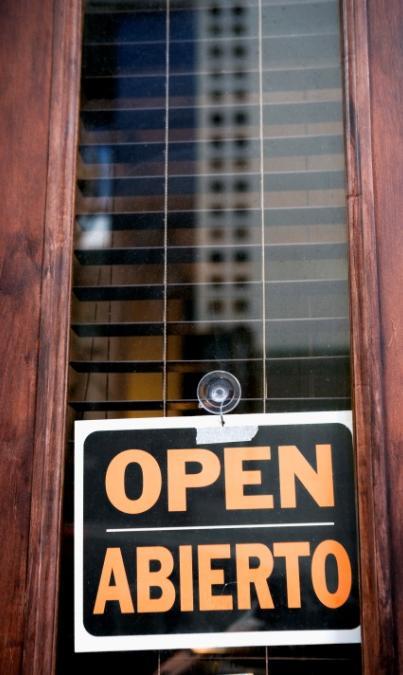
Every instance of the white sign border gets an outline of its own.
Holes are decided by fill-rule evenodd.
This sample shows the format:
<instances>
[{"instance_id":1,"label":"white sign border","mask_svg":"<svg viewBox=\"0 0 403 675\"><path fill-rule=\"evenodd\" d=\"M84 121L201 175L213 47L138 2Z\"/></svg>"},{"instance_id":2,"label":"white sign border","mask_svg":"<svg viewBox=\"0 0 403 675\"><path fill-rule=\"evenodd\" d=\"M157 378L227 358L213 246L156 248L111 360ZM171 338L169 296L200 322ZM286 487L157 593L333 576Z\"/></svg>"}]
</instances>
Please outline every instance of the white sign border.
<instances>
[{"instance_id":1,"label":"white sign border","mask_svg":"<svg viewBox=\"0 0 403 675\"><path fill-rule=\"evenodd\" d=\"M360 625L353 629L335 630L249 631L209 633L133 635L129 636L94 636L87 631L83 622L83 533L84 460L83 453L85 440L92 432L99 431L149 429L189 428L222 430L220 417L211 415L182 417L158 417L105 420L88 420L75 422L75 429L74 544L74 636L75 652L91 652L214 648L252 646L274 646L328 644L349 644L362 642ZM339 423L347 427L352 434L352 411L324 411L318 412L251 414L225 416L225 429L249 426L266 426Z\"/></svg>"}]
</instances>

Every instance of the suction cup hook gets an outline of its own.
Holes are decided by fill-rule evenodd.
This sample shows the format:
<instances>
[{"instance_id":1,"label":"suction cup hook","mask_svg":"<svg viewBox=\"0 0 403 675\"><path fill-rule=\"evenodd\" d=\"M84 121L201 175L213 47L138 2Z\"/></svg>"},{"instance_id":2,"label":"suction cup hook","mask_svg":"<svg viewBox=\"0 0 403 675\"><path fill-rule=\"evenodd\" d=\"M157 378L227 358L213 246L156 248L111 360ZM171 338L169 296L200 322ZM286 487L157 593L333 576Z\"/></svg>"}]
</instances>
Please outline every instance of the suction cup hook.
<instances>
[{"instance_id":1,"label":"suction cup hook","mask_svg":"<svg viewBox=\"0 0 403 675\"><path fill-rule=\"evenodd\" d=\"M223 415L230 412L235 409L239 402L241 397L241 386L237 378L229 372L217 370L218 371L212 371L203 376L198 385L197 390L197 395L199 402L199 406L211 414L220 415L222 427L225 424Z\"/></svg>"}]
</instances>

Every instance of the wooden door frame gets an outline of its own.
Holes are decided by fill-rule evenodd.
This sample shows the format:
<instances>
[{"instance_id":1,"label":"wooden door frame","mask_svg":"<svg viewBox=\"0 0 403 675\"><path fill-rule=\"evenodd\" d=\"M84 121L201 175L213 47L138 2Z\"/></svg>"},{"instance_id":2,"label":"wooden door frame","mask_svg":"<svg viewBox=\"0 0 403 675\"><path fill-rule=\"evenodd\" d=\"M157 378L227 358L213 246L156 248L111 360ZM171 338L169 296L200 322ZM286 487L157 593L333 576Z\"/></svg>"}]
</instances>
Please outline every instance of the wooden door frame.
<instances>
[{"instance_id":1,"label":"wooden door frame","mask_svg":"<svg viewBox=\"0 0 403 675\"><path fill-rule=\"evenodd\" d=\"M357 494L359 521L361 615L363 654L363 672L367 675L392 672L391 665L394 660L392 635L393 631L392 590L390 573L389 522L385 426L381 341L382 335L376 225L375 220L375 185L372 137L371 75L369 56L369 23L368 4L366 0L343 0L342 5L342 19L344 66L348 225L349 245L351 342L353 393L353 406L356 458Z\"/></svg>"},{"instance_id":2,"label":"wooden door frame","mask_svg":"<svg viewBox=\"0 0 403 675\"><path fill-rule=\"evenodd\" d=\"M77 147L81 66L82 20L82 0L54 0L53 38L48 161L47 197L45 208L42 277L35 434L34 438L27 590L27 611L22 670L23 674L49 675L56 672L56 654L63 488L65 457L65 439L70 317L71 280L73 263L73 245Z\"/></svg>"},{"instance_id":3,"label":"wooden door frame","mask_svg":"<svg viewBox=\"0 0 403 675\"><path fill-rule=\"evenodd\" d=\"M343 37L345 60L348 190L350 257L353 389L356 444L360 546L364 675L390 675L398 669L392 636L397 630L393 619L391 534L395 526L390 519L390 497L388 490L391 466L389 459L390 437L385 434L385 390L384 373L381 367L383 329L380 298L385 289L380 287L379 231L377 227L377 208L375 196L381 179L374 172L372 120L374 101L371 97L374 51L370 52L370 24L378 15L377 0L342 0ZM27 585L27 612L22 673L39 675L52 675L55 671L61 528L61 509L63 490L67 372L74 210L75 173L81 49L81 0L54 0L53 50L47 191L44 236L36 421L33 461L31 511L29 535L29 569ZM389 0L389 14L399 13L398 0ZM384 5L386 0L378 0L378 5ZM388 433L394 433L389 424Z\"/></svg>"}]
</instances>

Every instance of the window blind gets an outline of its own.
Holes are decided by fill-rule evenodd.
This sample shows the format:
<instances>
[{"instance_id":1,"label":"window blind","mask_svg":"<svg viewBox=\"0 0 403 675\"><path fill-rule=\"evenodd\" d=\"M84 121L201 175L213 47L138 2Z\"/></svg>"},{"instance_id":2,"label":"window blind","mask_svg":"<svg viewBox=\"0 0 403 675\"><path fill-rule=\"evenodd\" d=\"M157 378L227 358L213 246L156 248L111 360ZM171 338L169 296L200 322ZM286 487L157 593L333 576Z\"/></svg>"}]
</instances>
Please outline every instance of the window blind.
<instances>
[{"instance_id":1,"label":"window blind","mask_svg":"<svg viewBox=\"0 0 403 675\"><path fill-rule=\"evenodd\" d=\"M71 360L71 408L79 417L197 413L196 386L203 373L216 369L230 370L241 381L243 396L237 412L312 410L349 408L349 358L345 188L338 12L337 1L188 2L88 2L85 21L78 167L76 237Z\"/></svg>"}]
</instances>

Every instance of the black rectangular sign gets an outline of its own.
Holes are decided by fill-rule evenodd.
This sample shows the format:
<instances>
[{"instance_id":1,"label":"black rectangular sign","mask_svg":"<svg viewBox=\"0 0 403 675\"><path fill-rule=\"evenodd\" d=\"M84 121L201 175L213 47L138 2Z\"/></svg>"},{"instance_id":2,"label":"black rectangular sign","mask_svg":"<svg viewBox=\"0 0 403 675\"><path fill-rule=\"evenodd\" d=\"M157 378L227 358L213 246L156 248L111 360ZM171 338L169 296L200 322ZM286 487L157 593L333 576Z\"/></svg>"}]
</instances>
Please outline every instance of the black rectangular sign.
<instances>
[{"instance_id":1,"label":"black rectangular sign","mask_svg":"<svg viewBox=\"0 0 403 675\"><path fill-rule=\"evenodd\" d=\"M76 422L75 515L75 639L77 651L91 651L356 642L360 642L354 473L350 412L227 416L224 428L217 417L177 418Z\"/></svg>"}]
</instances>

